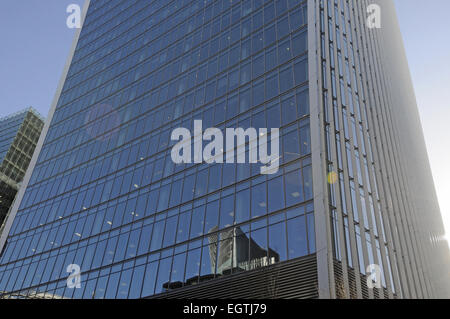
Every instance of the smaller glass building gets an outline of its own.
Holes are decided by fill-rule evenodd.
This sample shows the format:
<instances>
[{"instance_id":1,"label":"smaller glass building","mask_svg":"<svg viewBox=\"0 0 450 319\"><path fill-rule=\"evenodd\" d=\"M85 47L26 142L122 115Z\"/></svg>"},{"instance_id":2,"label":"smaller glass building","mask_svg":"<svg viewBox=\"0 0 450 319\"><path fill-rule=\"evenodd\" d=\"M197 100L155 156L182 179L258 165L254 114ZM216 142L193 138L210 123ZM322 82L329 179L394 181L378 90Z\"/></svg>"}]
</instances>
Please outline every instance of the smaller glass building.
<instances>
[{"instance_id":1,"label":"smaller glass building","mask_svg":"<svg viewBox=\"0 0 450 319\"><path fill-rule=\"evenodd\" d=\"M31 108L30 108L0 119L0 225L1 225L13 201L30 162L40 135L44 125L44 120L36 111Z\"/></svg>"}]
</instances>

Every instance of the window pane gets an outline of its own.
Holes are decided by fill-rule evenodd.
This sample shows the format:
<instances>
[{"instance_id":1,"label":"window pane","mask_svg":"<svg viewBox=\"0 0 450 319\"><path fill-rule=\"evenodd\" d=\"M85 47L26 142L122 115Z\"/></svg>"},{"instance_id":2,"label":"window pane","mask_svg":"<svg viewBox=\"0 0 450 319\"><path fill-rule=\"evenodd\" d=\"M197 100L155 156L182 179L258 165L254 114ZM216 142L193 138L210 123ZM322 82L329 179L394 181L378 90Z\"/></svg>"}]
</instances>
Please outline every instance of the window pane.
<instances>
[{"instance_id":1,"label":"window pane","mask_svg":"<svg viewBox=\"0 0 450 319\"><path fill-rule=\"evenodd\" d=\"M176 286L178 287L184 280L184 276L186 261L186 255L185 253L183 254L177 255L174 257L171 276L171 286L177 285Z\"/></svg>"},{"instance_id":2,"label":"window pane","mask_svg":"<svg viewBox=\"0 0 450 319\"><path fill-rule=\"evenodd\" d=\"M250 191L247 189L236 194L236 223L240 223L241 222L249 219L250 211Z\"/></svg>"},{"instance_id":3,"label":"window pane","mask_svg":"<svg viewBox=\"0 0 450 319\"><path fill-rule=\"evenodd\" d=\"M244 233L241 229L240 227L237 227L235 231L235 252L237 267L238 270L250 270L249 257L250 242L249 240L250 234Z\"/></svg>"},{"instance_id":4,"label":"window pane","mask_svg":"<svg viewBox=\"0 0 450 319\"><path fill-rule=\"evenodd\" d=\"M170 276L172 262L172 258L167 258L160 261L158 271L158 279L156 284L155 293L155 294L163 292L168 290L168 287Z\"/></svg>"},{"instance_id":5,"label":"window pane","mask_svg":"<svg viewBox=\"0 0 450 319\"><path fill-rule=\"evenodd\" d=\"M306 200L311 200L313 197L312 182L313 184L312 177L312 170L311 166L308 166L303 168L304 187L305 199Z\"/></svg>"},{"instance_id":6,"label":"window pane","mask_svg":"<svg viewBox=\"0 0 450 319\"><path fill-rule=\"evenodd\" d=\"M192 216L190 235L191 239L202 235L203 234L204 222L204 216L205 206L201 206L194 209Z\"/></svg>"},{"instance_id":7,"label":"window pane","mask_svg":"<svg viewBox=\"0 0 450 319\"><path fill-rule=\"evenodd\" d=\"M116 293L119 281L119 279L120 273L116 273L109 276L108 285L105 296L105 299L115 299L116 297Z\"/></svg>"},{"instance_id":8,"label":"window pane","mask_svg":"<svg viewBox=\"0 0 450 319\"><path fill-rule=\"evenodd\" d=\"M232 225L234 221L234 196L229 196L221 199L220 218L220 228L222 228L227 227Z\"/></svg>"},{"instance_id":9,"label":"window pane","mask_svg":"<svg viewBox=\"0 0 450 319\"><path fill-rule=\"evenodd\" d=\"M129 288L130 288L130 284L132 273L132 269L128 269L128 270L122 272L119 284L117 296L117 299L124 299L128 298Z\"/></svg>"},{"instance_id":10,"label":"window pane","mask_svg":"<svg viewBox=\"0 0 450 319\"><path fill-rule=\"evenodd\" d=\"M251 232L250 255L250 264L263 266L271 263L267 259L267 227L260 229Z\"/></svg>"},{"instance_id":11,"label":"window pane","mask_svg":"<svg viewBox=\"0 0 450 319\"><path fill-rule=\"evenodd\" d=\"M283 181L281 176L274 179L273 179L268 182L268 203L269 213L283 208L284 206L284 196Z\"/></svg>"},{"instance_id":12,"label":"window pane","mask_svg":"<svg viewBox=\"0 0 450 319\"><path fill-rule=\"evenodd\" d=\"M301 216L294 219L292 219L287 222L288 230L288 251L290 259L300 257L308 254L308 249L307 244L306 233L305 216Z\"/></svg>"},{"instance_id":13,"label":"window pane","mask_svg":"<svg viewBox=\"0 0 450 319\"><path fill-rule=\"evenodd\" d=\"M286 244L286 226L285 222L284 222L269 226L269 255L274 256L276 261L283 261L287 259Z\"/></svg>"},{"instance_id":14,"label":"window pane","mask_svg":"<svg viewBox=\"0 0 450 319\"><path fill-rule=\"evenodd\" d=\"M267 183L263 183L252 187L252 201L251 199L252 207L252 218L265 215L267 212L267 193L266 189Z\"/></svg>"},{"instance_id":15,"label":"window pane","mask_svg":"<svg viewBox=\"0 0 450 319\"><path fill-rule=\"evenodd\" d=\"M189 211L188 213L184 213L180 215L179 220L177 235L177 239L176 242L179 243L187 240L189 235L189 231L191 214Z\"/></svg>"},{"instance_id":16,"label":"window pane","mask_svg":"<svg viewBox=\"0 0 450 319\"><path fill-rule=\"evenodd\" d=\"M156 223L155 224L153 230L151 244L150 251L153 251L161 248L164 231L164 226L165 221L160 221Z\"/></svg>"},{"instance_id":17,"label":"window pane","mask_svg":"<svg viewBox=\"0 0 450 319\"><path fill-rule=\"evenodd\" d=\"M202 255L200 277L202 281L204 280L211 279L210 275L214 275L215 271L215 265L216 261L215 259L216 255L214 252L215 244L211 245L203 246L202 251Z\"/></svg>"},{"instance_id":18,"label":"window pane","mask_svg":"<svg viewBox=\"0 0 450 319\"><path fill-rule=\"evenodd\" d=\"M303 201L303 196L302 179L301 172L300 170L296 170L285 175L286 187L286 204L287 206L291 206L299 203Z\"/></svg>"},{"instance_id":19,"label":"window pane","mask_svg":"<svg viewBox=\"0 0 450 319\"><path fill-rule=\"evenodd\" d=\"M300 157L300 146L298 134L297 130L295 130L283 136L283 140L284 156L283 162L286 163L296 159Z\"/></svg>"},{"instance_id":20,"label":"window pane","mask_svg":"<svg viewBox=\"0 0 450 319\"><path fill-rule=\"evenodd\" d=\"M145 253L149 252L149 246L152 234L153 224L143 227L142 232L140 239L138 251L138 254L141 255Z\"/></svg>"},{"instance_id":21,"label":"window pane","mask_svg":"<svg viewBox=\"0 0 450 319\"><path fill-rule=\"evenodd\" d=\"M214 201L216 202L208 203L206 210L205 227L204 231L206 234L214 231L217 230L219 214L219 201Z\"/></svg>"},{"instance_id":22,"label":"window pane","mask_svg":"<svg viewBox=\"0 0 450 319\"><path fill-rule=\"evenodd\" d=\"M304 60L299 62L294 65L294 72L296 83L297 85L302 83L308 80L308 65L307 60Z\"/></svg>"},{"instance_id":23,"label":"window pane","mask_svg":"<svg viewBox=\"0 0 450 319\"><path fill-rule=\"evenodd\" d=\"M191 281L193 281L197 282L199 273L201 249L196 249L188 252L188 254L186 266L186 271L185 280L188 285Z\"/></svg>"},{"instance_id":24,"label":"window pane","mask_svg":"<svg viewBox=\"0 0 450 319\"><path fill-rule=\"evenodd\" d=\"M295 99L296 98L292 97L288 99L287 99L282 102L282 121L283 125L287 124L297 119L297 114Z\"/></svg>"},{"instance_id":25,"label":"window pane","mask_svg":"<svg viewBox=\"0 0 450 319\"><path fill-rule=\"evenodd\" d=\"M129 298L131 299L135 299L140 298L142 285L144 276L145 267L146 266L142 265L141 266L134 268L132 280L129 294Z\"/></svg>"}]
</instances>

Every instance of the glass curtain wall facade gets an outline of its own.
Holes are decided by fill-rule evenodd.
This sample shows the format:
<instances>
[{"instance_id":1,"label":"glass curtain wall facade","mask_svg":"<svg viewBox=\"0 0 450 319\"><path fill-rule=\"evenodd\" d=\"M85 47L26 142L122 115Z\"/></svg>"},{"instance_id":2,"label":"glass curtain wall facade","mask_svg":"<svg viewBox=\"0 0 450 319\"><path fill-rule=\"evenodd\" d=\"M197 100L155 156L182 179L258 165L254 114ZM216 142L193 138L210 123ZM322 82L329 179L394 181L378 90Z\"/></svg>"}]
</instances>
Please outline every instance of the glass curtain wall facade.
<instances>
[{"instance_id":1,"label":"glass curtain wall facade","mask_svg":"<svg viewBox=\"0 0 450 319\"><path fill-rule=\"evenodd\" d=\"M165 296L241 296L234 291L246 290L236 282L260 289L246 292L245 296L332 298L425 298L449 296L448 250L432 178L400 32L392 0L244 0L173 0L99 0L90 2L51 115L25 186L14 206L7 227L8 237L0 236L0 296L6 298L139 298ZM194 129L194 120L202 120L203 128L280 128L280 169L274 174L260 175L261 164L173 164L171 132L177 128ZM370 29L366 23L370 4L379 4L382 10L382 29ZM82 283L80 290L67 287L68 265L81 265ZM370 289L367 280L374 270L378 266L380 288ZM250 141L245 148L246 160L250 157Z\"/></svg>"},{"instance_id":2,"label":"glass curtain wall facade","mask_svg":"<svg viewBox=\"0 0 450 319\"><path fill-rule=\"evenodd\" d=\"M315 253L315 234L309 112L307 2L290 0L143 1L97 0L90 3L71 64L40 153L9 233L9 237L0 257L0 293L3 297L108 298L140 298L301 257ZM170 152L175 142L169 140L172 130L179 127L192 129L194 120L203 120L203 127L232 128L280 128L280 168L277 174L261 175L259 164L173 164ZM80 264L82 273L82 289L69 289L66 284L69 264Z\"/></svg>"}]
</instances>

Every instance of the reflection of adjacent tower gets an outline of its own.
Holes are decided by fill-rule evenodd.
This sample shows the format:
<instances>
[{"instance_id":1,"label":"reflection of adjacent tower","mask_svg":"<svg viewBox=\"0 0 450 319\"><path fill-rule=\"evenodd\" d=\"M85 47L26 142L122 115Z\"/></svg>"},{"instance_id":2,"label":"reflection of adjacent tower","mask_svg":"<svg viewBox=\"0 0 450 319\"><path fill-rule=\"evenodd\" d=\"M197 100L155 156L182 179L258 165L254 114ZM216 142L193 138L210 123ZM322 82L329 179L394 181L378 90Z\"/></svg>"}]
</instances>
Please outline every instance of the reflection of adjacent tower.
<instances>
[{"instance_id":1,"label":"reflection of adjacent tower","mask_svg":"<svg viewBox=\"0 0 450 319\"><path fill-rule=\"evenodd\" d=\"M214 273L215 271L217 254L218 238L218 233L215 231L219 230L217 225L209 230L209 233L216 232L213 234L208 235L208 239L210 244L209 249L211 268L211 272Z\"/></svg>"},{"instance_id":2,"label":"reflection of adjacent tower","mask_svg":"<svg viewBox=\"0 0 450 319\"><path fill-rule=\"evenodd\" d=\"M220 243L217 231L217 226L209 230L209 233L217 232L208 236L210 244L209 251L212 273L222 274L226 274L231 271L235 272L245 270L250 270L270 265L279 261L279 254L275 251L269 248L268 250L258 245L255 241L251 239L242 231L240 227L235 227L220 233Z\"/></svg>"}]
</instances>

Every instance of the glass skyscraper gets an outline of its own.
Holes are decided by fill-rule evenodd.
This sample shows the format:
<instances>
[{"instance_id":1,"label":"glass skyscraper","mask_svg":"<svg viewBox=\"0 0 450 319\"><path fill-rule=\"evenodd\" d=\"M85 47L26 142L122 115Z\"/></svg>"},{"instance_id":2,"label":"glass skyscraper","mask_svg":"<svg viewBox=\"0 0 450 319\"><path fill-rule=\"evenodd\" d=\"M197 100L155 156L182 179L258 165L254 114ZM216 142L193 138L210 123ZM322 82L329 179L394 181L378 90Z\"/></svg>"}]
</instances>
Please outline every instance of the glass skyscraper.
<instances>
[{"instance_id":1,"label":"glass skyscraper","mask_svg":"<svg viewBox=\"0 0 450 319\"><path fill-rule=\"evenodd\" d=\"M86 2L84 23L75 44L30 171L0 242L0 296L7 298L131 298L159 297L364 298L431 297L439 294L424 255L428 246L439 245L428 252L441 251L439 210L431 213L434 223L426 229L432 240L414 232L422 206L400 164L403 160L395 133L397 119L388 113L395 98L387 84L391 79L380 61L383 32L365 28L366 1L232 0L99 0ZM266 175L260 172L261 163L195 163L175 164L171 158L172 130L182 127L194 131L194 120L202 120L204 128L279 128L279 170ZM380 288L371 289L365 284L371 263L380 266ZM69 265L81 266L81 289L68 286ZM422 176L433 185L427 170Z\"/></svg>"}]
</instances>

